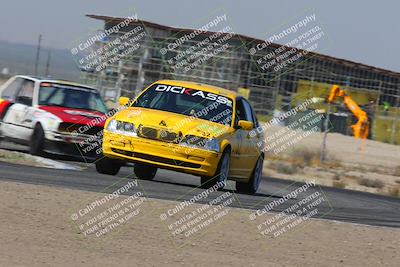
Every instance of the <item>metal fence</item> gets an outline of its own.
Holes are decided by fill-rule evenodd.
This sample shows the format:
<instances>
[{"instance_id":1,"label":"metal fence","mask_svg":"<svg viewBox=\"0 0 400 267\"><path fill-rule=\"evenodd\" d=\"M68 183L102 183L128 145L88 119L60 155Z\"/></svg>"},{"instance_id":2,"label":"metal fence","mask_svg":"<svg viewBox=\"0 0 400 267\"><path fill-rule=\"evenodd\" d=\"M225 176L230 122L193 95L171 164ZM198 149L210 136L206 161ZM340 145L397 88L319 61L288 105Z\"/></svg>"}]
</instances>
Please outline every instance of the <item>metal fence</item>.
<instances>
[{"instance_id":1,"label":"metal fence","mask_svg":"<svg viewBox=\"0 0 400 267\"><path fill-rule=\"evenodd\" d=\"M245 88L250 91L249 98L259 116L266 119L271 117L275 109L291 108L298 93L299 83L306 80L310 83L339 84L349 91L360 90L375 92L377 96L373 123L375 139L396 144L400 144L399 108L400 104L400 75L395 73L367 66L312 53L300 59L289 67L279 71L270 70L262 71L256 61L261 57L271 51L267 49L253 56L249 54L249 49L255 46L255 41L233 38L229 40L230 48L216 55L190 71L184 72L171 68L168 59L174 56L201 41L202 36L187 42L174 51L169 51L165 54L160 53L160 48L178 39L180 33L165 32L149 27L145 30L150 34L140 42L140 49L130 54L121 57L119 61L109 65L101 71L81 71L81 82L98 87L106 99L114 100L121 96L134 97L136 93L158 79L177 79L200 82L218 86L236 91L240 88ZM109 43L124 33L121 33L110 36ZM106 29L114 24L106 24ZM98 43L99 47L105 43Z\"/></svg>"}]
</instances>

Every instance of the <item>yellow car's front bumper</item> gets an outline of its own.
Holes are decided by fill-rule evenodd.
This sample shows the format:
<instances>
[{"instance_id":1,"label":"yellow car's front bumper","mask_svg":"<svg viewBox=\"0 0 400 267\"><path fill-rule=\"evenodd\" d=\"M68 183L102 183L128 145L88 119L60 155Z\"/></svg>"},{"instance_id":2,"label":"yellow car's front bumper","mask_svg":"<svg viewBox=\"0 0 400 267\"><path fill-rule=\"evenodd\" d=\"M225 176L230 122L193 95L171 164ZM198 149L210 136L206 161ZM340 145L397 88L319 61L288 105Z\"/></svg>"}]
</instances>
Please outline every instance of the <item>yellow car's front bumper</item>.
<instances>
[{"instance_id":1,"label":"yellow car's front bumper","mask_svg":"<svg viewBox=\"0 0 400 267\"><path fill-rule=\"evenodd\" d=\"M219 153L196 148L187 147L172 143L137 137L123 136L104 130L103 145L103 152L104 156L125 161L149 164L156 167L188 173L201 176L214 176L216 171L221 154Z\"/></svg>"}]
</instances>

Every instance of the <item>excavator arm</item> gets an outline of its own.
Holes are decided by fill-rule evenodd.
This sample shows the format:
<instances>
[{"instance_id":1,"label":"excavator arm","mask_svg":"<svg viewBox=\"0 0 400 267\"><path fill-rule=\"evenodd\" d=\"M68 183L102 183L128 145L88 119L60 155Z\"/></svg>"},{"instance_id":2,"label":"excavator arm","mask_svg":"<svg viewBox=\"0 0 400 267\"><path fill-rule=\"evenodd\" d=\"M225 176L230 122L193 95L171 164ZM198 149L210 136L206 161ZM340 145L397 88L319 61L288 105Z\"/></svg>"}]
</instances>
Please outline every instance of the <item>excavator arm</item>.
<instances>
[{"instance_id":1,"label":"excavator arm","mask_svg":"<svg viewBox=\"0 0 400 267\"><path fill-rule=\"evenodd\" d=\"M350 96L347 95L345 91L341 89L338 85L333 85L327 100L329 104L334 101L336 97L342 98L345 105L354 115L358 120L355 124L351 125L353 133L356 138L366 139L368 137L369 129L369 122L367 114L361 109L357 103L352 100Z\"/></svg>"}]
</instances>

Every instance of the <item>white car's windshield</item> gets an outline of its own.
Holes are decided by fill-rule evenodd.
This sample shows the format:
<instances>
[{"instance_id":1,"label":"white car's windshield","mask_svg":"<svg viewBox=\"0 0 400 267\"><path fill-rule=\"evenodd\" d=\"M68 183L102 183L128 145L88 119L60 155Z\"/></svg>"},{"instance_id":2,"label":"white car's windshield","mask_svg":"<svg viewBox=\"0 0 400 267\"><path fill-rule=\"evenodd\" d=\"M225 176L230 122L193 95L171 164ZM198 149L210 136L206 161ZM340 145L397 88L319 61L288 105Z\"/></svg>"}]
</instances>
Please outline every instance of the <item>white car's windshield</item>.
<instances>
[{"instance_id":1,"label":"white car's windshield","mask_svg":"<svg viewBox=\"0 0 400 267\"><path fill-rule=\"evenodd\" d=\"M39 105L48 106L59 106L69 108L81 109L94 111L98 111L104 113L108 112L98 92L92 89L61 84L47 83L42 83L40 87L39 94Z\"/></svg>"}]
</instances>

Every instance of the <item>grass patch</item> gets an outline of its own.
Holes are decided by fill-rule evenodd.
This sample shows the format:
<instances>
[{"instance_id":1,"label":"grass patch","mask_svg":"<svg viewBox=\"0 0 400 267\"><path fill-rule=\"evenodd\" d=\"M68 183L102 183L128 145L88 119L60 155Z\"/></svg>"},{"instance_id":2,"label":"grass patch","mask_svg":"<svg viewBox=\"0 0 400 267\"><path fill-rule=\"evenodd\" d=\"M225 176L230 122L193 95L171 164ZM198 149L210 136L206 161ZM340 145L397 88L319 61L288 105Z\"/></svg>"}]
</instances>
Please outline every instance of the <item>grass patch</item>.
<instances>
[{"instance_id":1,"label":"grass patch","mask_svg":"<svg viewBox=\"0 0 400 267\"><path fill-rule=\"evenodd\" d=\"M358 181L359 184L363 186L374 188L378 188L380 189L384 187L384 183L381 181L377 179L374 180L366 178L360 178Z\"/></svg>"},{"instance_id":2,"label":"grass patch","mask_svg":"<svg viewBox=\"0 0 400 267\"><path fill-rule=\"evenodd\" d=\"M348 184L341 180L335 180L332 182L332 186L336 188L345 189L347 185Z\"/></svg>"},{"instance_id":3,"label":"grass patch","mask_svg":"<svg viewBox=\"0 0 400 267\"><path fill-rule=\"evenodd\" d=\"M400 165L398 166L394 169L393 175L396 176L400 176Z\"/></svg>"},{"instance_id":4,"label":"grass patch","mask_svg":"<svg viewBox=\"0 0 400 267\"><path fill-rule=\"evenodd\" d=\"M274 163L272 166L277 172L285 174L294 174L298 172L298 170L297 166L289 164L284 164L286 163L277 162L279 163Z\"/></svg>"},{"instance_id":5,"label":"grass patch","mask_svg":"<svg viewBox=\"0 0 400 267\"><path fill-rule=\"evenodd\" d=\"M296 148L289 152L289 156L293 161L294 164L302 167L307 166L320 165L320 160L321 154L320 150L313 150L306 148Z\"/></svg>"},{"instance_id":6,"label":"grass patch","mask_svg":"<svg viewBox=\"0 0 400 267\"><path fill-rule=\"evenodd\" d=\"M388 194L391 196L396 197L400 197L400 186L392 186L394 187L390 187L388 191Z\"/></svg>"},{"instance_id":7,"label":"grass patch","mask_svg":"<svg viewBox=\"0 0 400 267\"><path fill-rule=\"evenodd\" d=\"M333 180L338 181L341 179L342 174L338 173L335 173L333 177Z\"/></svg>"}]
</instances>

